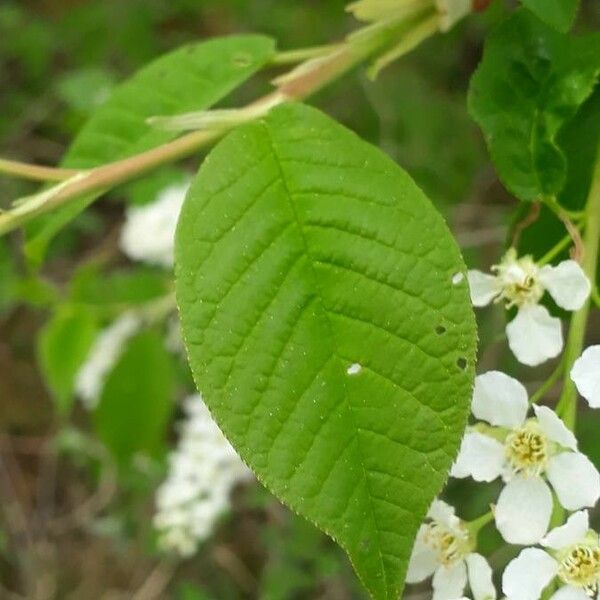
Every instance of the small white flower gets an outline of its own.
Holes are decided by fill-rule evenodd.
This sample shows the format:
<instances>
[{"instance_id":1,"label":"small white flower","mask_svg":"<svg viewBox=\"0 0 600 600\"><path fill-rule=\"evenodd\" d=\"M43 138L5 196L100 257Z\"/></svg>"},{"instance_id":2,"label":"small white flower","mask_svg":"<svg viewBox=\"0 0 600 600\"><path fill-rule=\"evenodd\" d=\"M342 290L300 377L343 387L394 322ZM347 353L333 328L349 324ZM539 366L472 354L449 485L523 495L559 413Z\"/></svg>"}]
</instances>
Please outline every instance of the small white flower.
<instances>
[{"instance_id":1,"label":"small white flower","mask_svg":"<svg viewBox=\"0 0 600 600\"><path fill-rule=\"evenodd\" d=\"M594 506L600 496L600 475L591 461L577 450L577 440L573 434L549 407L533 405L535 417L527 418L528 408L527 391L521 383L505 374L497 371L491 371L476 377L472 406L473 416L489 424L479 423L469 428L463 440L459 454L451 472L452 476L458 478L471 477L477 481L491 481L501 476L506 483L499 497L495 511L496 526L507 542L518 544L536 544L547 531L553 507L552 494L547 482L552 486L561 505L569 511Z\"/></svg>"},{"instance_id":2,"label":"small white flower","mask_svg":"<svg viewBox=\"0 0 600 600\"><path fill-rule=\"evenodd\" d=\"M157 511L152 522L159 533L159 544L163 549L175 552L184 557L194 554L199 543L210 536L218 519L228 508L230 492L237 483L251 478L251 472L243 463L211 417L209 411L198 394L187 398L184 405L188 419L182 424L180 440L177 449L169 456L169 474L157 491L156 498Z\"/></svg>"},{"instance_id":3,"label":"small white flower","mask_svg":"<svg viewBox=\"0 0 600 600\"><path fill-rule=\"evenodd\" d=\"M433 575L433 600L456 600L462 596L468 583L475 600L496 600L496 593L492 581L492 571L485 558L474 552L476 543L466 524L456 516L454 508L439 500L434 500L427 515L428 522L421 525L414 545L406 579L407 583L418 583Z\"/></svg>"},{"instance_id":4,"label":"small white flower","mask_svg":"<svg viewBox=\"0 0 600 600\"><path fill-rule=\"evenodd\" d=\"M132 313L125 313L99 334L86 359L76 375L75 384L75 392L81 399L83 404L90 410L96 406L103 389L105 381L110 372L116 364L125 348L127 340L134 336L140 328L141 324L139 317Z\"/></svg>"},{"instance_id":5,"label":"small white flower","mask_svg":"<svg viewBox=\"0 0 600 600\"><path fill-rule=\"evenodd\" d=\"M587 348L575 362L571 370L570 375L579 392L588 402L592 408L600 408L600 345L595 345Z\"/></svg>"},{"instance_id":6,"label":"small white flower","mask_svg":"<svg viewBox=\"0 0 600 600\"><path fill-rule=\"evenodd\" d=\"M172 268L174 263L174 239L178 218L189 186L189 182L182 184L169 186L162 191L154 202L146 205L129 207L126 212L126 220L121 233L120 244L122 251L131 259L165 267Z\"/></svg>"},{"instance_id":7,"label":"small white flower","mask_svg":"<svg viewBox=\"0 0 600 600\"><path fill-rule=\"evenodd\" d=\"M550 531L540 542L547 550L536 548L526 548L513 560L508 564L503 575L502 586L508 600L539 600L544 589L556 578L561 586L558 591L551 596L550 600L587 600L591 597L596 598L600 590L600 540L597 533L589 529L589 519L587 511L580 511L571 515L565 524Z\"/></svg>"},{"instance_id":8,"label":"small white flower","mask_svg":"<svg viewBox=\"0 0 600 600\"><path fill-rule=\"evenodd\" d=\"M570 260L565 260L556 266L546 265L541 267L529 256L518 258L515 249L511 248L505 255L500 263L491 267L492 275L475 270L468 271L468 277L473 305L477 307L485 306L492 302L505 302L507 308L516 307L518 311L516 316L507 326L506 331L510 348L520 362L530 366L535 366L557 356L563 348L562 326L559 319L551 316L546 308L539 304L546 290L550 294L558 306L569 311L577 310L583 306L591 291L591 283L577 262Z\"/></svg>"}]
</instances>

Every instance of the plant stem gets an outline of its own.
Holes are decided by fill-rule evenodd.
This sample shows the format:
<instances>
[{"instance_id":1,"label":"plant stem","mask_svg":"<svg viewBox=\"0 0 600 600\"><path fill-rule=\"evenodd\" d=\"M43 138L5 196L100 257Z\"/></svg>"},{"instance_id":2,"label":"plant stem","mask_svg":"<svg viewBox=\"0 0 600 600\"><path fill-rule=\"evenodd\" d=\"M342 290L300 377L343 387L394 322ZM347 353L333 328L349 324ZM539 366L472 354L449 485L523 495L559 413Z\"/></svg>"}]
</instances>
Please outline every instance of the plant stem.
<instances>
[{"instance_id":1,"label":"plant stem","mask_svg":"<svg viewBox=\"0 0 600 600\"><path fill-rule=\"evenodd\" d=\"M484 527L494 519L494 515L492 510L489 510L488 512L474 520L467 523L467 526L472 536L476 537L480 530Z\"/></svg>"},{"instance_id":2,"label":"plant stem","mask_svg":"<svg viewBox=\"0 0 600 600\"><path fill-rule=\"evenodd\" d=\"M549 263L552 260L561 252L572 243L572 238L570 235L566 235L551 249L541 258L537 261L536 261L538 265L542 266Z\"/></svg>"},{"instance_id":3,"label":"plant stem","mask_svg":"<svg viewBox=\"0 0 600 600\"><path fill-rule=\"evenodd\" d=\"M581 309L574 314L572 318L564 357L566 377L564 379L563 388L557 408L557 412L561 415L565 423L569 428L574 429L576 420L577 392L574 384L569 376L573 364L582 352L592 297L590 296ZM596 282L600 241L600 151L597 156L589 194L586 207L586 218L587 226L584 238L584 252L582 267L593 286Z\"/></svg>"},{"instance_id":4,"label":"plant stem","mask_svg":"<svg viewBox=\"0 0 600 600\"><path fill-rule=\"evenodd\" d=\"M76 174L77 170L56 168L41 166L0 158L0 173L37 181L51 181L58 182L66 180Z\"/></svg>"},{"instance_id":5,"label":"plant stem","mask_svg":"<svg viewBox=\"0 0 600 600\"><path fill-rule=\"evenodd\" d=\"M271 61L271 65L284 65L295 64L330 53L330 52L339 48L341 44L329 44L305 48L295 49L287 51L278 52Z\"/></svg>"},{"instance_id":6,"label":"plant stem","mask_svg":"<svg viewBox=\"0 0 600 600\"><path fill-rule=\"evenodd\" d=\"M0 236L18 228L32 219L85 196L90 196L94 199L106 191L159 166L188 156L217 140L230 128L217 129L194 131L168 143L131 157L86 171L81 171L58 185L37 195L25 199L12 209L0 214ZM276 81L277 89L245 107L249 111L259 115L264 113L260 107L270 107L291 100L301 100L321 89L374 54L385 50L399 35L406 34L406 23L391 21L372 31L368 31L358 39L348 39L340 44L332 45L328 54L310 58ZM421 22L417 19L411 26L418 27ZM307 54L314 55L314 48Z\"/></svg>"},{"instance_id":7,"label":"plant stem","mask_svg":"<svg viewBox=\"0 0 600 600\"><path fill-rule=\"evenodd\" d=\"M530 405L535 404L542 398L546 395L546 394L554 385L560 378L564 372L565 364L565 357L563 356L559 362L554 370L542 385L538 388L534 394L532 394L529 401Z\"/></svg>"}]
</instances>

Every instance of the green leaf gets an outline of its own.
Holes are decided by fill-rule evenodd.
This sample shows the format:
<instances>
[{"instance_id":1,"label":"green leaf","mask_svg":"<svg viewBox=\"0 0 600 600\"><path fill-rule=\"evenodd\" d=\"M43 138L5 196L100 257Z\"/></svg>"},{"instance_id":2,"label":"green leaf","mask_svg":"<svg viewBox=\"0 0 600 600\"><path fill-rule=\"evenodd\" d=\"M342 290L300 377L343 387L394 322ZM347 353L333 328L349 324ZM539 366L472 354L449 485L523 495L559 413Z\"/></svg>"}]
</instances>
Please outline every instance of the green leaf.
<instances>
[{"instance_id":1,"label":"green leaf","mask_svg":"<svg viewBox=\"0 0 600 600\"><path fill-rule=\"evenodd\" d=\"M561 32L565 32L570 29L576 16L579 5L579 0L522 0L523 5L536 15L540 19L555 29Z\"/></svg>"},{"instance_id":2,"label":"green leaf","mask_svg":"<svg viewBox=\"0 0 600 600\"><path fill-rule=\"evenodd\" d=\"M15 270L11 254L5 240L0 240L0 314L13 303L17 294L18 280L18 276Z\"/></svg>"},{"instance_id":3,"label":"green leaf","mask_svg":"<svg viewBox=\"0 0 600 600\"><path fill-rule=\"evenodd\" d=\"M565 157L556 140L561 129L576 113L579 107L593 91L600 69L600 34L576 37L560 34L542 23L526 10L519 10L494 30L487 40L482 61L471 81L469 97L470 112L483 130L494 163L501 179L508 189L522 200L531 201L547 195L557 195L564 186L567 168Z\"/></svg>"},{"instance_id":4,"label":"green leaf","mask_svg":"<svg viewBox=\"0 0 600 600\"><path fill-rule=\"evenodd\" d=\"M600 129L600 86L597 86L593 94L582 106L575 117L562 129L558 138L559 145L567 159L568 170L565 184L558 198L561 205L573 211L584 210L590 191L593 173L599 151ZM539 259L568 235L563 222L559 220L553 212L543 206L538 219L522 231L519 240L519 250L521 254L530 254ZM515 215L514 224L522 222L529 213L530 205L522 205ZM553 259L554 263L569 258L569 251L573 244L569 244L564 250ZM597 281L600 286L600 267Z\"/></svg>"},{"instance_id":5,"label":"green leaf","mask_svg":"<svg viewBox=\"0 0 600 600\"><path fill-rule=\"evenodd\" d=\"M95 426L99 437L110 450L120 464L125 464L137 453L144 453L155 456L163 448L166 438L166 430L173 404L175 374L172 359L165 348L163 337L156 331L146 331L132 339L115 367L107 379L97 408L94 415Z\"/></svg>"},{"instance_id":6,"label":"green leaf","mask_svg":"<svg viewBox=\"0 0 600 600\"><path fill-rule=\"evenodd\" d=\"M47 323L41 332L38 341L38 354L41 371L56 401L57 408L61 414L65 415L70 411L73 401L74 384L77 373L85 360L92 345L98 330L98 324L94 314L82 306L72 305L63 305L59 309Z\"/></svg>"},{"instance_id":7,"label":"green leaf","mask_svg":"<svg viewBox=\"0 0 600 600\"><path fill-rule=\"evenodd\" d=\"M139 266L131 270L119 270L107 273L94 264L88 264L78 270L70 283L70 299L74 302L78 302L98 306L103 309L114 307L120 312L124 308L145 303L168 294L172 289L172 274L166 273L162 270Z\"/></svg>"},{"instance_id":8,"label":"green leaf","mask_svg":"<svg viewBox=\"0 0 600 600\"><path fill-rule=\"evenodd\" d=\"M223 431L266 486L291 507L333 537L347 551L363 583L376 600L396 600L401 590L414 537L433 497L440 491L458 447L469 408L475 349L475 326L464 276L454 286L453 275L466 272L460 254L441 217L408 176L385 155L315 109L291 104L274 109L267 119L238 128L217 146L198 173L184 205L176 239L176 285L184 336L195 380ZM347 370L356 363L361 367L357 374Z\"/></svg>"},{"instance_id":9,"label":"green leaf","mask_svg":"<svg viewBox=\"0 0 600 600\"><path fill-rule=\"evenodd\" d=\"M242 35L215 39L184 46L158 58L114 89L108 100L99 108L77 135L62 163L64 167L83 169L118 160L148 150L171 140L177 134L147 125L147 118L158 115L168 116L190 111L206 109L224 97L265 65L274 54L274 43L270 38L254 35ZM47 216L42 217L31 224L26 249L29 258L35 263L40 262L51 239L58 231L82 211L99 193L76 201Z\"/></svg>"}]
</instances>

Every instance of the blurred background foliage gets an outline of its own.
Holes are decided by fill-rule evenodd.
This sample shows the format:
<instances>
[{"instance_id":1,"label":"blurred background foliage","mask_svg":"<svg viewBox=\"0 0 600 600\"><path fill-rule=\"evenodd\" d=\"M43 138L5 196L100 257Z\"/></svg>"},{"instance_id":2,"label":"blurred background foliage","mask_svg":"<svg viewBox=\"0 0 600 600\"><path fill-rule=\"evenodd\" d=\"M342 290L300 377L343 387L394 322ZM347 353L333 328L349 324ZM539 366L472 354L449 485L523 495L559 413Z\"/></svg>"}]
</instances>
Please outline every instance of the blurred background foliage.
<instances>
[{"instance_id":1,"label":"blurred background foliage","mask_svg":"<svg viewBox=\"0 0 600 600\"><path fill-rule=\"evenodd\" d=\"M313 527L289 512L256 484L237 489L232 508L194 557L181 561L159 553L151 523L154 491L166 473L166 454L177 438L178 399L194 389L184 361L164 348L165 325L150 314L146 329L134 337L109 376L97 409L91 413L74 400L73 379L100 329L131 306L160 312L160 300L172 289L169 271L134 265L118 252L118 238L125 204L153 201L158 191L198 167L197 157L118 189L83 214L58 237L41 272L31 273L19 251L19 234L0 241L0 528L0 598L64 599L173 598L177 600L306 599L350 600L366 598L341 551ZM48 165L57 164L74 134L117 83L156 56L186 42L236 32L261 32L275 37L281 49L321 44L343 36L354 24L344 11L345 0L3 0L0 4L0 153L4 157ZM466 111L468 81L480 57L485 34L510 8L498 0L484 13L471 17L446 36L438 36L370 82L360 70L320 93L312 102L388 153L415 178L448 220L471 266L488 266L498 259L510 234L516 203L497 181L478 130ZM534 387L553 367L522 371L506 352L502 337L504 314L493 306L480 319L481 356L479 370L508 367ZM494 487L454 483L447 492L467 518L477 516L494 497ZM551 214L545 214L523 234L522 248L540 253L540 241L565 235L561 225ZM583 449L599 464L600 455L596 418L580 419ZM262 93L273 73L267 70L226 100L232 106ZM36 189L30 182L0 179L0 210L13 199ZM600 23L598 1L583 2L577 29L592 29ZM568 135L578 136L598 125L584 110ZM485 545L498 565L511 557L492 554L499 541L486 530ZM565 205L578 208L578 181L568 184ZM406 597L426 597L418 589Z\"/></svg>"}]
</instances>

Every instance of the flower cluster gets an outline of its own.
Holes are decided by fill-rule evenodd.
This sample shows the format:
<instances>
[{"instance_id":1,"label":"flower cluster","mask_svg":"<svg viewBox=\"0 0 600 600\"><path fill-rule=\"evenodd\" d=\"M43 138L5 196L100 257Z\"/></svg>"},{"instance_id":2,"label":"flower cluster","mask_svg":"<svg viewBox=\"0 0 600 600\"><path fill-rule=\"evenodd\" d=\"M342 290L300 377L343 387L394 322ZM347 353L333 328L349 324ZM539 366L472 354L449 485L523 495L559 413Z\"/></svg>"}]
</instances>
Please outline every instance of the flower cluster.
<instances>
[{"instance_id":1,"label":"flower cluster","mask_svg":"<svg viewBox=\"0 0 600 600\"><path fill-rule=\"evenodd\" d=\"M85 406L91 410L97 405L106 379L110 372L117 363L123 351L126 341L135 335L139 330L142 324L140 319L136 314L128 312L122 315L98 335L85 361L78 371L75 381L75 391Z\"/></svg>"},{"instance_id":2,"label":"flower cluster","mask_svg":"<svg viewBox=\"0 0 600 600\"><path fill-rule=\"evenodd\" d=\"M166 479L159 488L156 495L156 513L154 517L154 525L159 534L159 543L162 548L185 557L193 555L199 543L211 534L218 519L228 508L231 491L236 484L251 479L251 472L242 462L211 417L207 408L198 394L186 399L184 406L187 418L182 424L180 440L177 449L169 456L169 471Z\"/></svg>"},{"instance_id":3,"label":"flower cluster","mask_svg":"<svg viewBox=\"0 0 600 600\"><path fill-rule=\"evenodd\" d=\"M529 399L527 390L521 382L501 371L489 371L476 376L471 405L473 420L468 427L450 474L454 479L471 478L478 482L501 481L503 485L490 512L471 522L460 520L452 507L435 499L417 536L408 570L407 583L418 583L432 576L433 600L468 600L464 595L467 589L474 600L497 600L490 563L477 551L479 530L491 520L506 543L524 547L506 566L500 579L505 600L600 600L600 535L590 529L588 511L600 500L600 474L594 464L579 450L577 438L554 410ZM507 327L509 346L519 361L532 366L559 355L563 346L561 321L540 304L546 290L558 306L571 311L580 309L590 296L591 284L578 264L570 259L555 266L536 264L531 257L520 257L511 249L489 275L471 270L468 275L473 305L484 306L495 300L517 310ZM566 378L566 389L576 389L592 408L600 408L600 344L587 348L571 365L561 361L556 369Z\"/></svg>"},{"instance_id":4,"label":"flower cluster","mask_svg":"<svg viewBox=\"0 0 600 600\"><path fill-rule=\"evenodd\" d=\"M121 233L120 244L122 250L131 260L139 261L172 269L174 262L174 239L178 218L189 186L189 182L170 186L161 191L153 202L142 206L131 206L126 213L126 220Z\"/></svg>"}]
</instances>

